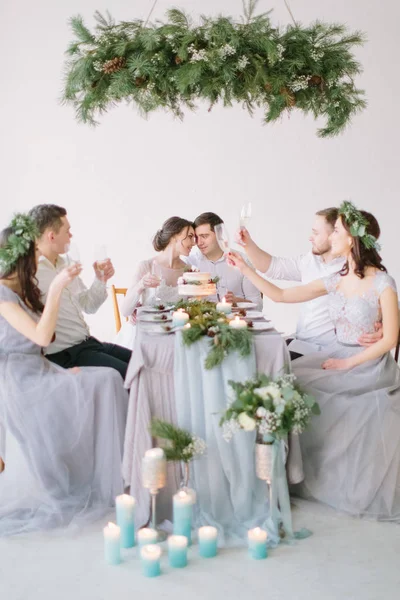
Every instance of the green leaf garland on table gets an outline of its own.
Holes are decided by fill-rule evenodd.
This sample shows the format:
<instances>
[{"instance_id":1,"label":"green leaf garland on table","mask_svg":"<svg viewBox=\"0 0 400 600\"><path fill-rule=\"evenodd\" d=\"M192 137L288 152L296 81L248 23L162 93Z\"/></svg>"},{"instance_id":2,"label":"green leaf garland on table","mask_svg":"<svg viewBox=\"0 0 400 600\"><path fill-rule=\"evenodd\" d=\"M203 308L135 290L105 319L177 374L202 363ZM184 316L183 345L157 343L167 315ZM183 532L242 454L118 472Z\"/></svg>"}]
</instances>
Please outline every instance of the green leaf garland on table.
<instances>
[{"instance_id":1,"label":"green leaf garland on table","mask_svg":"<svg viewBox=\"0 0 400 600\"><path fill-rule=\"evenodd\" d=\"M97 12L95 16L97 22L94 34L86 27L81 16L72 17L70 24L76 39L69 45L63 100L75 107L77 120L96 125L96 118L122 101L135 105L144 116L161 108L182 119L184 109L194 110L196 100L208 102L210 109L219 102L228 107L239 102L251 115L256 107L264 108L266 123L275 122L285 113L296 109L325 119L326 125L317 131L320 137L337 135L348 125L355 114L366 106L362 90L357 88L353 78L362 71L352 49L365 43L361 32L349 33L344 25L317 22L307 27L296 23L283 28L273 27L268 13L255 15L256 1L245 3L245 17L238 23L231 16L201 17L197 25L182 11L175 9L168 10L168 21L156 25L138 20L117 23L108 15L107 19Z\"/></svg>"},{"instance_id":2,"label":"green leaf garland on table","mask_svg":"<svg viewBox=\"0 0 400 600\"><path fill-rule=\"evenodd\" d=\"M222 363L225 357L231 352L236 351L243 357L250 355L253 341L251 332L247 329L235 329L229 326L229 321L225 315L217 311L215 303L206 301L189 301L181 300L175 308L183 308L189 315L189 320L190 328L182 330L183 343L189 346L206 336L210 337L210 350L205 361L205 365L206 369L211 369Z\"/></svg>"}]
</instances>

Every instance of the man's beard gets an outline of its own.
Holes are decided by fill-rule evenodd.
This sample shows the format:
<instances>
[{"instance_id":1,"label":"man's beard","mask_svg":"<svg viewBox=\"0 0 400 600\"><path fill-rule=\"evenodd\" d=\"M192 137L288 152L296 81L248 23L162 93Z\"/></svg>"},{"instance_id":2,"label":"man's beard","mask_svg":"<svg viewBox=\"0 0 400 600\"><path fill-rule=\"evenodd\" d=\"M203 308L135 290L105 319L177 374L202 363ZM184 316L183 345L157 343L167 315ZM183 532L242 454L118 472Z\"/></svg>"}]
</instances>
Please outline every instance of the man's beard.
<instances>
[{"instance_id":1,"label":"man's beard","mask_svg":"<svg viewBox=\"0 0 400 600\"><path fill-rule=\"evenodd\" d=\"M317 249L319 248L312 247L312 254L316 256L320 256L325 254L329 252L331 249L331 247L327 245L327 246Z\"/></svg>"}]
</instances>

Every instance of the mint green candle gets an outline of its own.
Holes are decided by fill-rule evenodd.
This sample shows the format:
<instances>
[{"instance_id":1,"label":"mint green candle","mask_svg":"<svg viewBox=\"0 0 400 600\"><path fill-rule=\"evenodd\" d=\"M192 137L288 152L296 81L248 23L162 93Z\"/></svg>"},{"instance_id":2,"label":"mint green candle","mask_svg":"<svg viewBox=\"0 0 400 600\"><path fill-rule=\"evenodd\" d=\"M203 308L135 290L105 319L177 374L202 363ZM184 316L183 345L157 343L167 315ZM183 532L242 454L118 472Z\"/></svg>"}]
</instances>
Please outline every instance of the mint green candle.
<instances>
[{"instance_id":1,"label":"mint green candle","mask_svg":"<svg viewBox=\"0 0 400 600\"><path fill-rule=\"evenodd\" d=\"M248 531L248 543L249 553L252 558L257 560L267 558L267 532L258 527Z\"/></svg>"},{"instance_id":2,"label":"mint green candle","mask_svg":"<svg viewBox=\"0 0 400 600\"><path fill-rule=\"evenodd\" d=\"M134 521L136 500L132 496L125 494L116 497L116 513L117 523L121 530L121 548L132 548L135 544L135 528Z\"/></svg>"},{"instance_id":3,"label":"mint green candle","mask_svg":"<svg viewBox=\"0 0 400 600\"><path fill-rule=\"evenodd\" d=\"M145 576L151 578L159 576L161 574L160 561L161 554L162 552L160 546L156 545L146 545L141 548L140 552L142 567L142 571Z\"/></svg>"}]
</instances>

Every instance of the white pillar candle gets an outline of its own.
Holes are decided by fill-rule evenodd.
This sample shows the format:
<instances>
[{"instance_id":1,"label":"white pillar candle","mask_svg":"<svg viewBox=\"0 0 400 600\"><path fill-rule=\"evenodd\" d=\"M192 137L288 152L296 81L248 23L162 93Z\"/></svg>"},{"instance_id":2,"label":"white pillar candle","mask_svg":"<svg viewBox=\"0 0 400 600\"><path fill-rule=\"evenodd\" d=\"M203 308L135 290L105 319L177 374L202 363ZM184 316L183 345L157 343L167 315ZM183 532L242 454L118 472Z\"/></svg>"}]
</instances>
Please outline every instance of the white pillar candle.
<instances>
[{"instance_id":1,"label":"white pillar candle","mask_svg":"<svg viewBox=\"0 0 400 600\"><path fill-rule=\"evenodd\" d=\"M227 302L225 297L223 297L222 301L217 303L216 306L216 310L225 314L227 314L231 313L232 305L232 303Z\"/></svg>"},{"instance_id":2,"label":"white pillar candle","mask_svg":"<svg viewBox=\"0 0 400 600\"><path fill-rule=\"evenodd\" d=\"M238 329L245 328L247 328L247 324L245 320L240 319L237 315L234 319L229 322L230 327Z\"/></svg>"},{"instance_id":3,"label":"white pillar candle","mask_svg":"<svg viewBox=\"0 0 400 600\"><path fill-rule=\"evenodd\" d=\"M160 546L154 545L146 545L141 548L140 553L142 564L143 574L148 577L155 577L161 574L160 564L160 558L162 552Z\"/></svg>"},{"instance_id":4,"label":"white pillar candle","mask_svg":"<svg viewBox=\"0 0 400 600\"><path fill-rule=\"evenodd\" d=\"M267 532L258 527L248 531L248 545L250 554L252 558L257 559L263 559L267 557Z\"/></svg>"},{"instance_id":5,"label":"white pillar candle","mask_svg":"<svg viewBox=\"0 0 400 600\"><path fill-rule=\"evenodd\" d=\"M186 312L181 308L176 311L172 313L172 322L173 326L184 326L189 320L189 314Z\"/></svg>"},{"instance_id":6,"label":"white pillar candle","mask_svg":"<svg viewBox=\"0 0 400 600\"><path fill-rule=\"evenodd\" d=\"M164 452L161 448L154 448L146 452L142 462L142 472L143 486L151 491L156 491L164 487L166 483L167 469L167 464Z\"/></svg>"},{"instance_id":7,"label":"white pillar candle","mask_svg":"<svg viewBox=\"0 0 400 600\"><path fill-rule=\"evenodd\" d=\"M156 530L149 528L143 528L139 530L138 529L137 535L138 545L141 547L145 545L152 544L156 544L158 539L158 534Z\"/></svg>"},{"instance_id":8,"label":"white pillar candle","mask_svg":"<svg viewBox=\"0 0 400 600\"><path fill-rule=\"evenodd\" d=\"M121 530L121 546L124 548L129 548L135 546L135 533L134 518L136 501L131 495L123 494L116 497L116 511L117 523Z\"/></svg>"},{"instance_id":9,"label":"white pillar candle","mask_svg":"<svg viewBox=\"0 0 400 600\"><path fill-rule=\"evenodd\" d=\"M120 527L111 522L110 521L103 530L104 544L104 554L106 562L111 565L115 565L121 563L120 548Z\"/></svg>"}]
</instances>

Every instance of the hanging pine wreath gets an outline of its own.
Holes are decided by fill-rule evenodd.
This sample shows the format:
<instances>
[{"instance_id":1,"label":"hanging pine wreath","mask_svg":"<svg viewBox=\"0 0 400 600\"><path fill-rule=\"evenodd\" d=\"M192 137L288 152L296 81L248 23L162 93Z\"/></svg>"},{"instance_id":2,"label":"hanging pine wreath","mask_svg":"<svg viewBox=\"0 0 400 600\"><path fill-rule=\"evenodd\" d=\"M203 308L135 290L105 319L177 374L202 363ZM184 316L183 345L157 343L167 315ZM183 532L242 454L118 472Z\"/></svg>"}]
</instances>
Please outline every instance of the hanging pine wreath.
<instances>
[{"instance_id":1,"label":"hanging pine wreath","mask_svg":"<svg viewBox=\"0 0 400 600\"><path fill-rule=\"evenodd\" d=\"M350 49L364 43L361 32L347 33L345 26L317 22L309 27L294 24L281 29L272 26L268 13L255 15L256 0L251 0L245 6L245 14L240 23L229 17L208 18L203 16L199 25L195 25L185 13L176 9L168 11L168 23L148 24L139 20L116 24L108 14L106 19L97 11L95 33L91 33L80 16L71 19L71 25L76 38L67 51L71 58L67 61L64 101L75 106L77 119L85 123L96 124L95 118L123 100L133 104L145 115L162 107L182 119L184 108L194 109L196 100L207 101L211 107L221 101L225 107L239 102L252 114L255 107L265 108L265 123L276 121L286 111L297 109L326 119L326 124L317 134L323 137L337 135L348 124L355 113L366 106L362 90L356 88L353 78L362 70Z\"/></svg>"}]
</instances>

